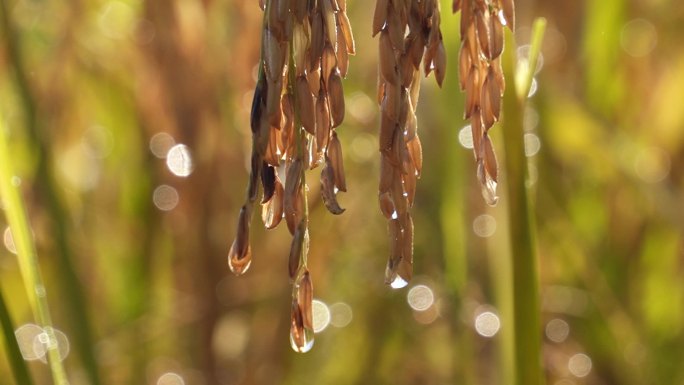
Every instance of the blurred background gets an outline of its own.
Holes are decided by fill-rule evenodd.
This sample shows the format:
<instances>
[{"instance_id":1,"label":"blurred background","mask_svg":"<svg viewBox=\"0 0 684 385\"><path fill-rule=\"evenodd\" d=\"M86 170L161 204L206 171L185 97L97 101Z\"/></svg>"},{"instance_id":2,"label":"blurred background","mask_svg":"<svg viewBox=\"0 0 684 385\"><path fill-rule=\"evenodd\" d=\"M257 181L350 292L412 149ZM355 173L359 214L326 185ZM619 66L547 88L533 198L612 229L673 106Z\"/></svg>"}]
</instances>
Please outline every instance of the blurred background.
<instances>
[{"instance_id":1,"label":"blurred background","mask_svg":"<svg viewBox=\"0 0 684 385\"><path fill-rule=\"evenodd\" d=\"M512 382L511 261L505 193L496 208L487 207L481 198L457 81L458 19L442 1L442 30L448 53L448 71L441 91L432 76L424 81L417 119L426 159L415 202L415 278L406 289L392 290L382 282L388 249L385 221L376 203L379 162L377 147L378 108L375 102L377 42L370 37L373 2L348 0L348 11L358 48L344 84L348 114L338 132L344 148L349 191L338 198L347 211L342 216L330 216L320 201L317 170L310 174L310 267L315 288L317 336L312 352L295 354L288 343L291 292L287 271L290 236L284 225L267 232L256 217L252 227L253 266L245 276L231 276L226 260L247 182L250 147L249 112L256 75L262 15L256 0L205 0L89 1L3 0L4 14L0 36L0 117L8 125L13 162L29 212L54 321L71 384L224 384L507 384ZM682 241L684 226L684 85L683 6L672 0L607 0L599 1L518 1L516 41L524 52L535 16L549 19L542 59L525 115L525 138L539 258L544 368L548 384L684 384L684 251ZM32 349L36 332L4 215L0 220L0 281L37 385L52 383L43 356ZM4 347L0 349L0 383L13 383ZM491 130L501 161L505 150L499 125Z\"/></svg>"}]
</instances>

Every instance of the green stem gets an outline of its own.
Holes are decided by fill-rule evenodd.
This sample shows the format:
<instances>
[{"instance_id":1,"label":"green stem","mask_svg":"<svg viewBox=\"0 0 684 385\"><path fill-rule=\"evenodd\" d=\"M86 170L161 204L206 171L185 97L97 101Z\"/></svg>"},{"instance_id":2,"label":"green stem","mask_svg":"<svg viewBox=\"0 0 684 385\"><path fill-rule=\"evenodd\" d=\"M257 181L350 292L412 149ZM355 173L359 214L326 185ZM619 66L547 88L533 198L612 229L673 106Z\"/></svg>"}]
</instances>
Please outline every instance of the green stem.
<instances>
[{"instance_id":1,"label":"green stem","mask_svg":"<svg viewBox=\"0 0 684 385\"><path fill-rule=\"evenodd\" d=\"M516 87L517 95L523 104L530 90L535 73L546 27L546 20L543 18L537 18L533 26L532 39L528 56L526 61L517 63L519 67L516 71Z\"/></svg>"},{"instance_id":2,"label":"green stem","mask_svg":"<svg viewBox=\"0 0 684 385\"><path fill-rule=\"evenodd\" d=\"M14 176L10 166L11 162L4 123L0 119L0 194L5 206L5 211L10 227L17 253L20 270L22 275L30 304L36 319L47 335L48 341L47 357L55 384L63 385L68 384L65 371L60 358L49 310L45 287L40 271L36 251L22 198L18 186L18 179Z\"/></svg>"},{"instance_id":3,"label":"green stem","mask_svg":"<svg viewBox=\"0 0 684 385\"><path fill-rule=\"evenodd\" d=\"M26 121L26 128L32 147L36 149L37 162L36 171L36 180L38 188L45 200L48 213L50 218L56 246L58 260L57 267L60 279L69 308L66 313L70 315L75 344L83 362L90 381L94 385L100 384L99 376L93 348L90 323L86 310L85 299L72 260L72 252L68 242L67 231L69 227L67 217L62 203L58 195L50 165L51 156L49 146L45 143L48 137L42 131L38 117L37 104L30 87L20 47L18 34L9 15L9 6L7 0L0 0L0 20L7 47L7 56L14 70L17 90L19 94Z\"/></svg>"},{"instance_id":4,"label":"green stem","mask_svg":"<svg viewBox=\"0 0 684 385\"><path fill-rule=\"evenodd\" d=\"M29 371L21 354L14 331L14 327L2 293L2 289L0 287L0 322L5 339L5 346L16 383L22 385L33 385L33 381L29 374Z\"/></svg>"},{"instance_id":5,"label":"green stem","mask_svg":"<svg viewBox=\"0 0 684 385\"><path fill-rule=\"evenodd\" d=\"M505 163L507 183L509 226L512 255L513 275L514 317L516 385L540 385L544 383L541 364L541 345L540 306L538 264L534 240L534 225L527 194L527 160L524 149L523 114L546 23L544 19L536 19L533 31L533 43L526 72L520 77L524 80L512 82L514 90L508 90L504 97L504 113L503 130L505 145ZM506 50L503 63L505 76L509 79L516 79L516 47L512 33L508 30L506 38Z\"/></svg>"}]
</instances>

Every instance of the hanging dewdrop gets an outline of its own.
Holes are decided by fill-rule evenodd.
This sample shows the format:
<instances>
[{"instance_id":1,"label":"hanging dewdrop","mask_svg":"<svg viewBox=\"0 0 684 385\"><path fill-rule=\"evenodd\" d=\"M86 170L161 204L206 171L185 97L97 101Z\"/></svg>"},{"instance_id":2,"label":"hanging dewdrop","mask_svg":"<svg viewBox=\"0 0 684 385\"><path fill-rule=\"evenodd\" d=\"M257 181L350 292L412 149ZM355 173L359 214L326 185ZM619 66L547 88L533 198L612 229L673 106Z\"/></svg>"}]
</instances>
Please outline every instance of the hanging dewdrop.
<instances>
[{"instance_id":1,"label":"hanging dewdrop","mask_svg":"<svg viewBox=\"0 0 684 385\"><path fill-rule=\"evenodd\" d=\"M422 147L417 131L416 110L419 96L421 75L420 66L422 60L425 76L434 70L437 83L441 86L446 71L446 55L440 29L440 8L437 0L403 1L377 0L373 21L373 36L379 35L379 60L378 101L381 111L379 146L381 154L379 192L379 203L381 211L388 221L390 251L385 273L385 282L395 288L405 287L413 276L413 220L409 209L413 206L417 183L422 167Z\"/></svg>"},{"instance_id":2,"label":"hanging dewdrop","mask_svg":"<svg viewBox=\"0 0 684 385\"><path fill-rule=\"evenodd\" d=\"M307 263L309 243L306 171L323 164L320 180L322 200L332 214L341 214L344 210L337 202L337 191L346 191L341 145L335 130L343 121L345 110L342 81L348 70L348 56L355 53L354 42L344 0L267 0L259 5L265 11L258 80L255 89L251 113L252 144L251 167L246 201L240 211L236 237L230 249L228 260L231 271L237 275L243 274L250 266L252 257L249 236L250 223L260 184L263 188L262 204L262 219L267 229L275 228L284 219L293 237L288 258L288 274L293 285L292 296L290 342L296 352L307 352L313 345L313 329L312 314L313 286Z\"/></svg>"},{"instance_id":3,"label":"hanging dewdrop","mask_svg":"<svg viewBox=\"0 0 684 385\"><path fill-rule=\"evenodd\" d=\"M513 0L454 0L452 9L454 13L461 11L460 35L462 41L459 56L459 71L460 87L466 94L464 114L466 119L470 119L473 142L473 149L477 166L477 175L485 201L490 205L496 205L498 198L496 191L498 180L498 164L491 140L488 135L489 129L500 119L501 101L505 87L505 82L500 59L504 46L504 26L508 26L513 32L515 20Z\"/></svg>"}]
</instances>

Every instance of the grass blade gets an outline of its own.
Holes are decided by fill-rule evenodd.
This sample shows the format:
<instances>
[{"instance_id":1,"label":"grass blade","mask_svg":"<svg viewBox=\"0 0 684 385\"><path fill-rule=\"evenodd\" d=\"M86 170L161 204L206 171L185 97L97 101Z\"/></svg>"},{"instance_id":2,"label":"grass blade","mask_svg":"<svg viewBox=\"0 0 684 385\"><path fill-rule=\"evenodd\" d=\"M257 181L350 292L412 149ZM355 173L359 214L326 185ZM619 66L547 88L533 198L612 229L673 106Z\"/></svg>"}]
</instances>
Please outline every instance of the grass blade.
<instances>
[{"instance_id":1,"label":"grass blade","mask_svg":"<svg viewBox=\"0 0 684 385\"><path fill-rule=\"evenodd\" d=\"M0 196L3 201L7 218L12 234L16 249L20 269L31 307L38 324L44 329L49 341L56 341L49 310L45 287L41 275L36 252L23 201L18 186L17 180L11 169L11 157L9 153L7 134L2 119L0 119ZM68 383L65 371L59 356L59 351L56 343L48 343L47 356L55 385L63 385Z\"/></svg>"},{"instance_id":2,"label":"grass blade","mask_svg":"<svg viewBox=\"0 0 684 385\"><path fill-rule=\"evenodd\" d=\"M56 247L56 257L60 260L57 264L58 274L68 309L66 313L70 318L69 323L72 327L73 339L92 385L100 385L100 380L92 340L90 321L86 310L87 304L73 262L73 253L68 241L69 224L64 206L58 194L50 163L51 157L50 146L44 141L47 136L43 134L37 104L29 83L23 55L21 51L19 35L10 14L11 10L8 0L0 0L0 22L6 45L7 58L14 71L16 86L26 121L26 128L30 144L36 151L37 158L36 171L36 184L44 199L51 224L51 229Z\"/></svg>"},{"instance_id":3,"label":"grass blade","mask_svg":"<svg viewBox=\"0 0 684 385\"><path fill-rule=\"evenodd\" d=\"M533 31L533 46L530 51L527 69L522 68L522 81L515 81L515 92L506 92L504 99L504 109L503 132L506 145L505 158L508 200L510 237L513 262L513 291L516 385L540 385L545 382L542 374L541 355L540 296L539 292L538 263L534 240L534 225L530 210L526 182L528 177L527 162L524 147L523 113L542 40L546 23L544 19L537 19ZM517 62L514 35L508 31L506 38L506 52L504 56L504 72L507 79L515 79Z\"/></svg>"}]
</instances>

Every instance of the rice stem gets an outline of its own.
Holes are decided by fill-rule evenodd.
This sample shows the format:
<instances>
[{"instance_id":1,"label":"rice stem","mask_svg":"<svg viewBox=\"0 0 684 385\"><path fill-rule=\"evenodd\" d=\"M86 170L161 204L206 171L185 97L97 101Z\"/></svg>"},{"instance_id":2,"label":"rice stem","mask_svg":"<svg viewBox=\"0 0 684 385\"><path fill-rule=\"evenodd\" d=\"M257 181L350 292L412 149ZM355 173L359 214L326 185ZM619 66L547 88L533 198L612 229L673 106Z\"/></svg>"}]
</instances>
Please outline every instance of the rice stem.
<instances>
[{"instance_id":1,"label":"rice stem","mask_svg":"<svg viewBox=\"0 0 684 385\"><path fill-rule=\"evenodd\" d=\"M527 160L524 149L523 113L541 45L546 23L545 19L537 19L534 24L532 43L527 67L520 82L513 82L515 92L506 92L504 98L503 134L506 145L505 152L505 163L507 179L508 209L513 272L513 309L515 350L515 385L542 385L544 381L541 360L541 338L538 263L534 240L534 224L527 192ZM513 34L507 31L504 61L504 72L507 79L515 79L517 62L517 52Z\"/></svg>"},{"instance_id":2,"label":"rice stem","mask_svg":"<svg viewBox=\"0 0 684 385\"><path fill-rule=\"evenodd\" d=\"M57 344L52 342L56 341L53 328L46 293L46 289L40 271L35 247L24 204L18 186L17 180L11 169L11 158L7 141L7 134L3 123L0 119L0 195L4 201L5 212L11 231L16 249L20 269L31 308L38 323L44 330L48 338L47 356L54 383L58 385L64 385L68 384L65 370L59 355Z\"/></svg>"}]
</instances>

